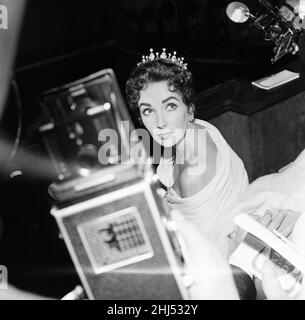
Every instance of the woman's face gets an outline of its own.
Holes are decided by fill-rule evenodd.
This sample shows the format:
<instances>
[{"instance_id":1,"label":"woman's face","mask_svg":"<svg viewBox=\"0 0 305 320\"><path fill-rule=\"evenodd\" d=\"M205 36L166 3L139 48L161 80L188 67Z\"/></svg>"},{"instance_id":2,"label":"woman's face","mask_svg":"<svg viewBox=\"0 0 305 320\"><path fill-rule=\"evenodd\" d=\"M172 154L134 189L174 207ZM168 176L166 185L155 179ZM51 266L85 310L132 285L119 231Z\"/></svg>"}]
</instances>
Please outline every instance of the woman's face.
<instances>
[{"instance_id":1,"label":"woman's face","mask_svg":"<svg viewBox=\"0 0 305 320\"><path fill-rule=\"evenodd\" d=\"M188 107L183 103L181 95L179 93L170 91L168 85L167 81L149 83L146 88L140 92L140 98L138 103L140 110L141 118L144 125L151 135L157 142L165 147L171 147L178 144L184 138L189 121Z\"/></svg>"}]
</instances>

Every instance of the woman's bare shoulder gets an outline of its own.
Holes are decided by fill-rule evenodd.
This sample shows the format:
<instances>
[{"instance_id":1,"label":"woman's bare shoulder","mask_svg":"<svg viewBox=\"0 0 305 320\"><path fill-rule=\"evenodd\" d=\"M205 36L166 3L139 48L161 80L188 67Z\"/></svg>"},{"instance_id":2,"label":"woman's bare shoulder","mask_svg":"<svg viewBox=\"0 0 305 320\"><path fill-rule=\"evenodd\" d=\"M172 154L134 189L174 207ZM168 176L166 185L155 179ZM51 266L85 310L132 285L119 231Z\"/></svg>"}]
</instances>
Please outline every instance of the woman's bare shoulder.
<instances>
[{"instance_id":1,"label":"woman's bare shoulder","mask_svg":"<svg viewBox=\"0 0 305 320\"><path fill-rule=\"evenodd\" d=\"M181 196L184 197L189 197L194 195L200 191L210 183L216 173L217 163L217 147L215 143L209 134L207 130L203 140L198 143L193 151L192 159L188 163L184 165L181 171L179 179Z\"/></svg>"},{"instance_id":2,"label":"woman's bare shoulder","mask_svg":"<svg viewBox=\"0 0 305 320\"><path fill-rule=\"evenodd\" d=\"M213 160L217 154L217 146L211 136L208 129L207 128L203 126L198 124L194 124L194 127L197 132L197 135L194 135L198 138L198 142L193 144L194 148L193 152L192 152L194 156L200 154L200 150L203 155L206 154L207 156L206 160L210 163L208 164L213 164Z\"/></svg>"}]
</instances>

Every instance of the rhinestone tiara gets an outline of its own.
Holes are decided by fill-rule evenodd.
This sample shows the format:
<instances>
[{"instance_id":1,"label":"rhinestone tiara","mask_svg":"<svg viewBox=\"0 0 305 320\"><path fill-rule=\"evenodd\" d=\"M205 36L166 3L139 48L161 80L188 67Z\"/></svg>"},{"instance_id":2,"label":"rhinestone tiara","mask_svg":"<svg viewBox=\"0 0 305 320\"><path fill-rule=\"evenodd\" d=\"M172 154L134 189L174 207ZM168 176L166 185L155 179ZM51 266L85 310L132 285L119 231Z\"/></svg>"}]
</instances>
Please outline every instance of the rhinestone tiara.
<instances>
[{"instance_id":1,"label":"rhinestone tiara","mask_svg":"<svg viewBox=\"0 0 305 320\"><path fill-rule=\"evenodd\" d=\"M184 69L187 69L187 63L184 63L184 57L178 58L177 59L176 52L175 50L173 53L174 54L168 53L166 53L166 49L164 47L161 54L159 54L159 52L154 53L153 49L150 49L150 54L145 56L144 54L142 57L142 61L137 64L137 66L139 66L147 62L151 61L155 61L161 59L163 59L171 61L178 65Z\"/></svg>"}]
</instances>

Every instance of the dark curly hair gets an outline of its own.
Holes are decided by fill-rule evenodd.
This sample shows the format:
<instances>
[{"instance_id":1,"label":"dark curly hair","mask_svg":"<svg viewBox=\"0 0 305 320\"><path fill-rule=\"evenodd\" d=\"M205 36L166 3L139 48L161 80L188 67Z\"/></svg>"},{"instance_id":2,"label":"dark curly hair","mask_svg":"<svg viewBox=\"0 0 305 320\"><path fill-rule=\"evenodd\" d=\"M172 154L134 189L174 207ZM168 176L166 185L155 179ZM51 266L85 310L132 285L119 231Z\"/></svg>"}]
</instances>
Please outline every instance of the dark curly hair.
<instances>
[{"instance_id":1,"label":"dark curly hair","mask_svg":"<svg viewBox=\"0 0 305 320\"><path fill-rule=\"evenodd\" d=\"M126 83L126 98L131 111L137 118L140 124L142 124L138 104L140 97L140 91L144 89L145 90L148 84L161 81L168 81L169 90L177 92L181 95L183 103L190 109L194 109L194 103L195 97L193 87L192 76L191 72L168 59L157 59L159 60L148 61L139 65L132 71L130 76Z\"/></svg>"}]
</instances>

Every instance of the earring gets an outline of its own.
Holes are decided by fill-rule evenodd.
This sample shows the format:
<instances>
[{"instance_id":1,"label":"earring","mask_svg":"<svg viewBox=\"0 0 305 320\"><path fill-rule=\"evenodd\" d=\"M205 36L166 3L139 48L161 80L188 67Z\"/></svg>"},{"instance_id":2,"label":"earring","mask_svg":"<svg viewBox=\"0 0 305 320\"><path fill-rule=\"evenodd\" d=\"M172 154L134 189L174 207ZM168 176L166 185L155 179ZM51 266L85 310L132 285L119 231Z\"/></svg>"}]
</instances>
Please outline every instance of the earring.
<instances>
[{"instance_id":1,"label":"earring","mask_svg":"<svg viewBox=\"0 0 305 320\"><path fill-rule=\"evenodd\" d=\"M188 107L189 121L192 122L194 121L194 112L195 110L193 105L192 104Z\"/></svg>"}]
</instances>

